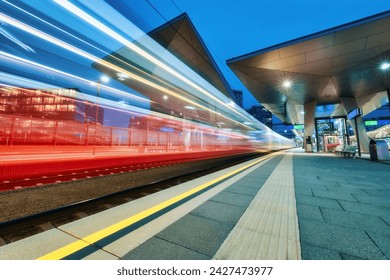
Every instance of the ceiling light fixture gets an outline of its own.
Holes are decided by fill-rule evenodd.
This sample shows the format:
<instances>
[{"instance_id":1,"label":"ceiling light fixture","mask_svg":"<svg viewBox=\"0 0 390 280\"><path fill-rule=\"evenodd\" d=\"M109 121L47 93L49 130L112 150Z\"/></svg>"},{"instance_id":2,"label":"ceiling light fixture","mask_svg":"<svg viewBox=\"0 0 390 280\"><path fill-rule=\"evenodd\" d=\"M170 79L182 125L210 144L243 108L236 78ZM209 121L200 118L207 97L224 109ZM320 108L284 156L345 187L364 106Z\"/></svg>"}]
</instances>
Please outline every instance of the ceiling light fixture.
<instances>
[{"instance_id":1,"label":"ceiling light fixture","mask_svg":"<svg viewBox=\"0 0 390 280\"><path fill-rule=\"evenodd\" d=\"M380 66L380 69L384 71L388 70L390 67L390 63L388 62L382 62Z\"/></svg>"},{"instance_id":2,"label":"ceiling light fixture","mask_svg":"<svg viewBox=\"0 0 390 280\"><path fill-rule=\"evenodd\" d=\"M283 87L286 88L290 88L292 84L292 82L288 80L287 80L283 82Z\"/></svg>"}]
</instances>

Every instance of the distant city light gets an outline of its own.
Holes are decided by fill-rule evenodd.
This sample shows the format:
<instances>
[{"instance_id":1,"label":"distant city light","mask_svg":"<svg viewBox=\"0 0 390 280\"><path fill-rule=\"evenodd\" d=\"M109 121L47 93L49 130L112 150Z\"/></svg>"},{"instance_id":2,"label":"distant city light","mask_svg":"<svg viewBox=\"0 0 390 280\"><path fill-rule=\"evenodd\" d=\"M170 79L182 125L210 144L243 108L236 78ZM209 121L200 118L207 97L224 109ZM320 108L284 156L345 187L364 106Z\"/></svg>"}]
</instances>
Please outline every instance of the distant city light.
<instances>
[{"instance_id":1,"label":"distant city light","mask_svg":"<svg viewBox=\"0 0 390 280\"><path fill-rule=\"evenodd\" d=\"M283 82L283 87L288 88L290 88L292 84L292 82L288 80L287 80Z\"/></svg>"},{"instance_id":2,"label":"distant city light","mask_svg":"<svg viewBox=\"0 0 390 280\"><path fill-rule=\"evenodd\" d=\"M380 69L384 71L389 69L390 67L390 63L388 62L383 62L382 64L381 62Z\"/></svg>"}]
</instances>

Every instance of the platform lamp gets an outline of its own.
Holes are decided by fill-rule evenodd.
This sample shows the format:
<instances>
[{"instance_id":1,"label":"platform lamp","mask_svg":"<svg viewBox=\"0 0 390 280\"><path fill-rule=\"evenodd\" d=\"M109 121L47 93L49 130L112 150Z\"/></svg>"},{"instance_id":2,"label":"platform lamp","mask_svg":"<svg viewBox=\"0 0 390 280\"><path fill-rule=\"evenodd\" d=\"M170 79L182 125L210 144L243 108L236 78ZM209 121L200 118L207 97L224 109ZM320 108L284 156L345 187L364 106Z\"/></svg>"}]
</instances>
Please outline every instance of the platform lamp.
<instances>
[{"instance_id":1,"label":"platform lamp","mask_svg":"<svg viewBox=\"0 0 390 280\"><path fill-rule=\"evenodd\" d=\"M95 85L97 86L96 99L95 104L96 108L95 119L95 125L94 140L93 151L93 155L97 154L96 153L96 142L97 132L98 116L99 118L98 113L99 107L98 100L100 96L100 89L101 83L108 83L110 79L109 78L108 76L104 75L100 77L100 78L96 83L94 82L91 83L91 85Z\"/></svg>"}]
</instances>

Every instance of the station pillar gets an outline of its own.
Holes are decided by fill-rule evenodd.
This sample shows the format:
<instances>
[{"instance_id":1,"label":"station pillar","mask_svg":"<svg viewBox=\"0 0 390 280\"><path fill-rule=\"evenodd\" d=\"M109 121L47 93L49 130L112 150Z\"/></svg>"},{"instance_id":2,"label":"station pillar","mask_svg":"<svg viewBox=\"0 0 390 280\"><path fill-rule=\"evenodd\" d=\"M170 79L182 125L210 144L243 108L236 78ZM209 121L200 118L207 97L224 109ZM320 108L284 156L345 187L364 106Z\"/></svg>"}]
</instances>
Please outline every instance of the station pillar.
<instances>
[{"instance_id":1,"label":"station pillar","mask_svg":"<svg viewBox=\"0 0 390 280\"><path fill-rule=\"evenodd\" d=\"M314 144L315 146L315 141L312 136L315 126L315 118L316 100L314 100L305 104L304 105L304 137L303 142L304 144L304 148L306 152L313 152Z\"/></svg>"},{"instance_id":2,"label":"station pillar","mask_svg":"<svg viewBox=\"0 0 390 280\"><path fill-rule=\"evenodd\" d=\"M357 117L356 122L357 126L356 127L355 122L351 121L350 123L355 135L359 135L360 150L363 152L368 153L369 151L369 138L367 134L362 116L358 116L360 117ZM347 113L359 107L358 106L358 105L355 98L350 98L340 97L341 101L344 108L346 112Z\"/></svg>"}]
</instances>

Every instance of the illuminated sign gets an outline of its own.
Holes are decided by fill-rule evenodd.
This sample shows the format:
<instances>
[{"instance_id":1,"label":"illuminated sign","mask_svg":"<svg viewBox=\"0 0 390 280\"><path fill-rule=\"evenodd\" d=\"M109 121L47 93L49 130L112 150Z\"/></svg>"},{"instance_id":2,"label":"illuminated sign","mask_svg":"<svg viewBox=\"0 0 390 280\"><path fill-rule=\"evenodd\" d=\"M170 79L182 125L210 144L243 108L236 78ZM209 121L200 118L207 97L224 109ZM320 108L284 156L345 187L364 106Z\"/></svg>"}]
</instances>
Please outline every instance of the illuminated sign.
<instances>
[{"instance_id":1,"label":"illuminated sign","mask_svg":"<svg viewBox=\"0 0 390 280\"><path fill-rule=\"evenodd\" d=\"M378 124L379 123L375 120L370 120L372 121L365 121L365 125L368 126L377 126Z\"/></svg>"},{"instance_id":2,"label":"illuminated sign","mask_svg":"<svg viewBox=\"0 0 390 280\"><path fill-rule=\"evenodd\" d=\"M298 124L300 125L294 125L294 129L304 129L304 125L302 124Z\"/></svg>"}]
</instances>

